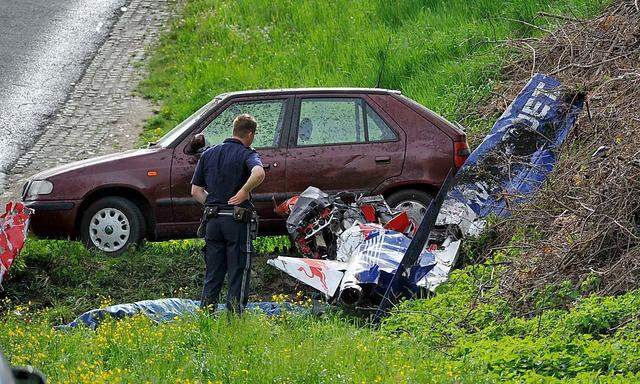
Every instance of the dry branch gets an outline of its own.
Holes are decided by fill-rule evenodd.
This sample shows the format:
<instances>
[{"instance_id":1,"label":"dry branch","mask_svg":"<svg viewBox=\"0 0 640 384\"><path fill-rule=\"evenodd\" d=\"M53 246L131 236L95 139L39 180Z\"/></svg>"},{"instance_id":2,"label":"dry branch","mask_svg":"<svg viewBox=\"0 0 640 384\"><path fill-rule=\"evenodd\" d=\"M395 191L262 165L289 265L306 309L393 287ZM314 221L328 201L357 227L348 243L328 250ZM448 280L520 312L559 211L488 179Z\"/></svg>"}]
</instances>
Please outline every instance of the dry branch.
<instances>
[{"instance_id":1,"label":"dry branch","mask_svg":"<svg viewBox=\"0 0 640 384\"><path fill-rule=\"evenodd\" d=\"M568 89L579 89L588 93L588 111L582 114L562 149L553 174L533 200L515 211L513 217L495 225L499 236L494 249L509 247L521 249L521 255L513 260L513 264L502 278L501 290L523 307L523 312L530 311L530 293L569 279L577 285L592 274L602 279L597 292L611 294L620 293L640 286L640 146L640 108L637 102L640 98L640 11L637 0L614 1L603 14L592 20L581 20L574 17L539 12L540 16L563 20L566 24L557 31L538 41L513 44L528 47L533 54L522 55L504 69L505 79L494 91L495 96L487 111L480 111L482 115L493 116L504 107L504 99L514 97L533 72L552 74ZM528 228L536 236L513 243L512 239L517 226ZM592 156L599 147L607 147L596 156Z\"/></svg>"}]
</instances>

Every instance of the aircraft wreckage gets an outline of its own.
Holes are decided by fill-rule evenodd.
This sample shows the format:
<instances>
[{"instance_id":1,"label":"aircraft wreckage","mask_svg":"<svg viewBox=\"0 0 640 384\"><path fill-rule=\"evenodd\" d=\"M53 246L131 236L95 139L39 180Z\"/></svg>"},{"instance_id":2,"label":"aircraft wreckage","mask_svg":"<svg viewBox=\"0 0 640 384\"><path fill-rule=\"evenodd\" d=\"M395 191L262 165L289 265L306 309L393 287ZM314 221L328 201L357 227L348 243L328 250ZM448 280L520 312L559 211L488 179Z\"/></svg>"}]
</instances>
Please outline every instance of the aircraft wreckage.
<instances>
[{"instance_id":1,"label":"aircraft wreckage","mask_svg":"<svg viewBox=\"0 0 640 384\"><path fill-rule=\"evenodd\" d=\"M379 305L375 320L389 304L402 297L409 297L421 290L433 291L448 278L450 271L456 264L462 240L481 232L489 215L508 216L511 209L537 191L553 168L559 147L563 143L582 108L584 96L563 89L558 81L548 76L538 74L533 77L498 120L484 140L455 175L449 175L420 223L412 222L406 213L392 210L381 196L363 196L347 193L329 195L313 187L279 205L277 211L287 217L287 231L302 257L279 257L269 260L269 264L323 293L333 303L354 307L370 307ZM24 244L31 210L20 203L9 203L4 214L0 214L0 283ZM109 307L105 312L124 316L139 312L156 315L168 321L175 313L188 313L198 304L189 300L163 299ZM95 320L104 317L103 312L89 311L69 326L79 323L95 326ZM281 308L271 303L253 303L267 313L277 313Z\"/></svg>"},{"instance_id":2,"label":"aircraft wreckage","mask_svg":"<svg viewBox=\"0 0 640 384\"><path fill-rule=\"evenodd\" d=\"M10 202L5 207L5 212L0 215L0 287L1 289L3 279L23 247L27 236L28 227L30 216L33 211L25 207L23 203L16 203Z\"/></svg>"},{"instance_id":3,"label":"aircraft wreckage","mask_svg":"<svg viewBox=\"0 0 640 384\"><path fill-rule=\"evenodd\" d=\"M269 264L321 292L333 303L354 307L370 307L379 305L384 299L390 302L402 297L410 297L421 289L432 291L447 279L452 268L456 265L462 240L481 232L489 215L508 216L513 207L535 193L552 170L556 160L557 152L582 109L584 96L564 90L558 80L538 73L528 83L494 125L490 132L457 173L448 177L420 224L411 222L405 213L392 211L381 196L366 197L343 193L330 196L313 186L279 205L275 211L287 216L287 227L291 240L303 257L279 257L269 260Z\"/></svg>"}]
</instances>

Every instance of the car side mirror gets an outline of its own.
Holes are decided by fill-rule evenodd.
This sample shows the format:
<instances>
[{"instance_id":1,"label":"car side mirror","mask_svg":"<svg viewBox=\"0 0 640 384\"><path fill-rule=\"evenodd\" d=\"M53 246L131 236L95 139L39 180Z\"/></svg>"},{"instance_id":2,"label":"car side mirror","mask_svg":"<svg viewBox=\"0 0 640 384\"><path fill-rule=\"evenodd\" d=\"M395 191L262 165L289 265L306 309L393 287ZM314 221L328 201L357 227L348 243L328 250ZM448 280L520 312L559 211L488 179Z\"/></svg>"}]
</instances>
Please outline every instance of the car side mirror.
<instances>
[{"instance_id":1,"label":"car side mirror","mask_svg":"<svg viewBox=\"0 0 640 384\"><path fill-rule=\"evenodd\" d=\"M203 134L197 134L191 138L189 142L185 148L185 153L186 153L190 155L195 155L201 152L201 150L205 147L206 143L205 138Z\"/></svg>"},{"instance_id":2,"label":"car side mirror","mask_svg":"<svg viewBox=\"0 0 640 384\"><path fill-rule=\"evenodd\" d=\"M13 367L12 370L13 377L16 384L45 384L45 380L43 375L38 371L31 367Z\"/></svg>"}]
</instances>

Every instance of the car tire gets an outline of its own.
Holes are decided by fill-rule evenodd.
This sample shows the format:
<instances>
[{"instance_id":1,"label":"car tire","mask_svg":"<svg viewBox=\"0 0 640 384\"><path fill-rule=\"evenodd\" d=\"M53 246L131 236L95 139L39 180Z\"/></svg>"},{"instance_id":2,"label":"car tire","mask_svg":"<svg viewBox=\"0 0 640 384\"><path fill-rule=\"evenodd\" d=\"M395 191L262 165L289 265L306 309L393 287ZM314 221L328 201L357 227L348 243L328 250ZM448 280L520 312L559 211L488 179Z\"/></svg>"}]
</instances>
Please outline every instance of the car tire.
<instances>
[{"instance_id":1,"label":"car tire","mask_svg":"<svg viewBox=\"0 0 640 384\"><path fill-rule=\"evenodd\" d=\"M136 204L127 199L120 197L104 197L91 204L83 213L80 230L81 240L87 248L101 251L109 255L117 256L121 254L134 244L141 244L145 231L145 222L141 211Z\"/></svg>"},{"instance_id":2,"label":"car tire","mask_svg":"<svg viewBox=\"0 0 640 384\"><path fill-rule=\"evenodd\" d=\"M403 210L407 211L412 222L417 226L419 225L430 204L433 199L433 196L426 192L414 189L405 189L391 194L386 200L390 208L397 210Z\"/></svg>"}]
</instances>

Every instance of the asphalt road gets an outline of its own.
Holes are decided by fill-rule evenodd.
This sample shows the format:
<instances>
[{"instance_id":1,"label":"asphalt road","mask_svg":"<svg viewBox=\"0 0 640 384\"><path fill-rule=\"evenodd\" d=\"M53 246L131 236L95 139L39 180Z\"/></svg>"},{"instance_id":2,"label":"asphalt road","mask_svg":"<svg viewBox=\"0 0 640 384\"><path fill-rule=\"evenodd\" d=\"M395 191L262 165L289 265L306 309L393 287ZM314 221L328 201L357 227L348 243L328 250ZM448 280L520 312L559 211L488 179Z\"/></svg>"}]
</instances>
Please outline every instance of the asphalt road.
<instances>
[{"instance_id":1,"label":"asphalt road","mask_svg":"<svg viewBox=\"0 0 640 384\"><path fill-rule=\"evenodd\" d=\"M111 27L123 10L128 0L0 0L0 193L4 189L3 182L7 173L23 152L30 148L36 138L44 132L48 119L65 100L68 94L104 40Z\"/></svg>"}]
</instances>

